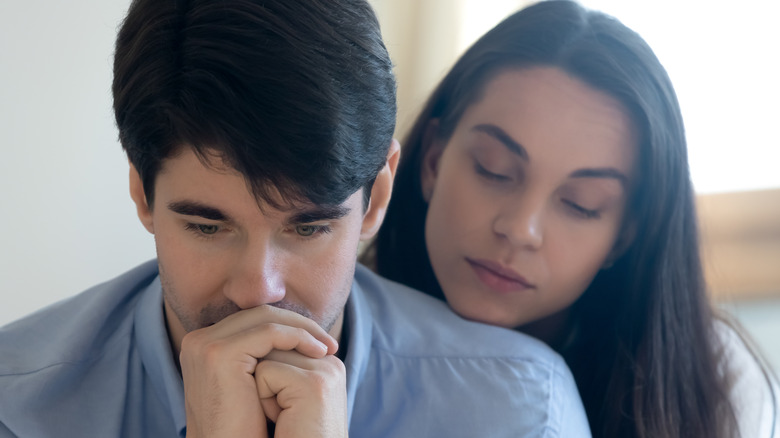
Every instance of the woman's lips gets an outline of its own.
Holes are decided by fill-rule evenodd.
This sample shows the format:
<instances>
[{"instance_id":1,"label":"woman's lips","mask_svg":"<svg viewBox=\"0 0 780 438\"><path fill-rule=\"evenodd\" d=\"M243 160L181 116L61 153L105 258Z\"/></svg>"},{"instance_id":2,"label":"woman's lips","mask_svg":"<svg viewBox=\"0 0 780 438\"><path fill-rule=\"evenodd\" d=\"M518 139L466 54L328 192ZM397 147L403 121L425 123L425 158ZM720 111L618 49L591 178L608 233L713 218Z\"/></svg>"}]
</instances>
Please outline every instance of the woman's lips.
<instances>
[{"instance_id":1,"label":"woman's lips","mask_svg":"<svg viewBox=\"0 0 780 438\"><path fill-rule=\"evenodd\" d=\"M506 293L517 292L535 288L533 284L529 283L526 279L509 268L507 268L498 263L489 260L465 258L475 272L478 278L486 285L492 289L502 293Z\"/></svg>"}]
</instances>

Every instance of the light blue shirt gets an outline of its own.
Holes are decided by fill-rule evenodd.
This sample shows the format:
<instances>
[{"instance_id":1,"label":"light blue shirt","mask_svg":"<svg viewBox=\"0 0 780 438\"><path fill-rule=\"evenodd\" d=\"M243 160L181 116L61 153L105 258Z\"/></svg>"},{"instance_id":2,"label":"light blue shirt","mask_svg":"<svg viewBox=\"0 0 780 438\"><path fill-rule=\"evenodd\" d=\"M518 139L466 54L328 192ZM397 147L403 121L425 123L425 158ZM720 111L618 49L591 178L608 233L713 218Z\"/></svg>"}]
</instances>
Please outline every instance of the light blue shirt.
<instances>
[{"instance_id":1,"label":"light blue shirt","mask_svg":"<svg viewBox=\"0 0 780 438\"><path fill-rule=\"evenodd\" d=\"M351 437L590 437L583 407L571 374L561 358L541 342L516 332L466 321L453 314L444 303L381 278L359 265L347 305L347 390ZM162 296L156 261L150 261L113 280L51 306L0 329L0 437L184 437L186 433L183 384L176 367L164 323Z\"/></svg>"}]
</instances>

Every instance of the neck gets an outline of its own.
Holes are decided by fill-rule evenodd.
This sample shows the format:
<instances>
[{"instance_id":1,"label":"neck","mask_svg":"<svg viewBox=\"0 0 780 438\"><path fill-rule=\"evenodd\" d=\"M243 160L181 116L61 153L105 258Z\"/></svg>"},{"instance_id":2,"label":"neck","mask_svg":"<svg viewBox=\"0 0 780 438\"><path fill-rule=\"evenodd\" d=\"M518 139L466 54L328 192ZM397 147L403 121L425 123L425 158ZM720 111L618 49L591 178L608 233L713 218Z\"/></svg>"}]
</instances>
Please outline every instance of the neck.
<instances>
[{"instance_id":1,"label":"neck","mask_svg":"<svg viewBox=\"0 0 780 438\"><path fill-rule=\"evenodd\" d=\"M164 300L164 308L165 324L167 329L169 341L175 358L177 366L179 365L178 358L181 352L181 343L184 336L187 332L186 331L168 304L167 300Z\"/></svg>"},{"instance_id":2,"label":"neck","mask_svg":"<svg viewBox=\"0 0 780 438\"><path fill-rule=\"evenodd\" d=\"M557 350L565 343L568 337L567 334L570 327L570 315L571 313L569 307L546 317L522 326L518 327L517 330L541 340Z\"/></svg>"}]
</instances>

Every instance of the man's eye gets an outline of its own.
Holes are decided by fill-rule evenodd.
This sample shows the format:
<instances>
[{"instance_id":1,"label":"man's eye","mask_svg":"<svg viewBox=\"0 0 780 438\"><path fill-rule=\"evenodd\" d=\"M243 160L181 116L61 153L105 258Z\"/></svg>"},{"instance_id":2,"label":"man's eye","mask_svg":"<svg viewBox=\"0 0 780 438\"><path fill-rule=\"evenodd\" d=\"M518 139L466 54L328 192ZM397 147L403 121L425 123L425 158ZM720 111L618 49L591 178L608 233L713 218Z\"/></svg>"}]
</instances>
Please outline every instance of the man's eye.
<instances>
[{"instance_id":1,"label":"man's eye","mask_svg":"<svg viewBox=\"0 0 780 438\"><path fill-rule=\"evenodd\" d=\"M212 235L219 231L219 226L215 225L206 225L198 224L196 226L198 230L199 231L203 234L208 235Z\"/></svg>"},{"instance_id":2,"label":"man's eye","mask_svg":"<svg viewBox=\"0 0 780 438\"><path fill-rule=\"evenodd\" d=\"M297 225L294 227L297 234L302 237L311 237L316 235L320 235L330 233L332 229L331 229L330 225L325 224L321 225Z\"/></svg>"},{"instance_id":3,"label":"man's eye","mask_svg":"<svg viewBox=\"0 0 780 438\"><path fill-rule=\"evenodd\" d=\"M296 225L295 230L299 235L304 237L308 237L314 234L318 229L318 227L314 225Z\"/></svg>"},{"instance_id":4,"label":"man's eye","mask_svg":"<svg viewBox=\"0 0 780 438\"><path fill-rule=\"evenodd\" d=\"M222 227L219 225L197 224L193 223L187 223L185 228L195 234L196 237L205 238L210 238L222 230Z\"/></svg>"}]
</instances>

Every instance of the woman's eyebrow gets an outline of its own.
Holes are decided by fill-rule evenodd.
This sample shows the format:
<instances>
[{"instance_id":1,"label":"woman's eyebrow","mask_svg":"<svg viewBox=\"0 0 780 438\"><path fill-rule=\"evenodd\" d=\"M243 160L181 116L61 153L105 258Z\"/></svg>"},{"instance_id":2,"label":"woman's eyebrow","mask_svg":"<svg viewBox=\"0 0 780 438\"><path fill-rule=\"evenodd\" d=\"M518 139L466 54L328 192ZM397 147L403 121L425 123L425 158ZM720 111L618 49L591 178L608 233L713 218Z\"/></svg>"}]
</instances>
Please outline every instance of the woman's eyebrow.
<instances>
[{"instance_id":1,"label":"woman's eyebrow","mask_svg":"<svg viewBox=\"0 0 780 438\"><path fill-rule=\"evenodd\" d=\"M527 162L530 162L530 157L525 148L511 137L503 130L498 126L491 124L480 124L473 127L472 130L484 133L495 138L505 146L509 150L523 159Z\"/></svg>"},{"instance_id":2,"label":"woman's eyebrow","mask_svg":"<svg viewBox=\"0 0 780 438\"><path fill-rule=\"evenodd\" d=\"M628 189L628 177L620 171L614 168L609 167L607 168L589 168L579 169L569 174L570 178L591 178L614 179L618 181L624 189Z\"/></svg>"},{"instance_id":3,"label":"woman's eyebrow","mask_svg":"<svg viewBox=\"0 0 780 438\"><path fill-rule=\"evenodd\" d=\"M524 159L525 161L530 162L530 157L525 148L511 137L503 130L498 126L491 124L480 124L475 126L472 130L484 133L493 137L505 146L509 150ZM570 178L595 178L614 179L618 181L624 189L628 187L628 177L622 172L614 168L608 167L606 168L587 168L576 170L570 174Z\"/></svg>"}]
</instances>

